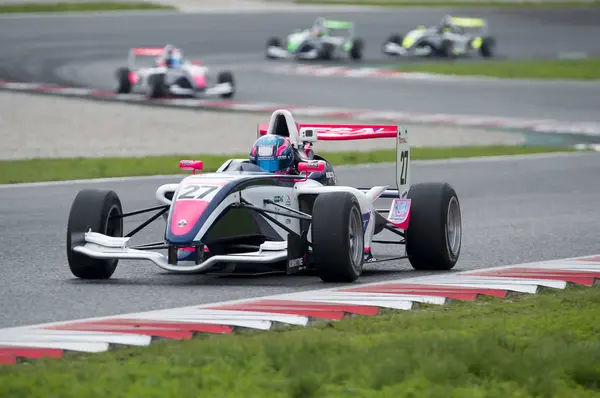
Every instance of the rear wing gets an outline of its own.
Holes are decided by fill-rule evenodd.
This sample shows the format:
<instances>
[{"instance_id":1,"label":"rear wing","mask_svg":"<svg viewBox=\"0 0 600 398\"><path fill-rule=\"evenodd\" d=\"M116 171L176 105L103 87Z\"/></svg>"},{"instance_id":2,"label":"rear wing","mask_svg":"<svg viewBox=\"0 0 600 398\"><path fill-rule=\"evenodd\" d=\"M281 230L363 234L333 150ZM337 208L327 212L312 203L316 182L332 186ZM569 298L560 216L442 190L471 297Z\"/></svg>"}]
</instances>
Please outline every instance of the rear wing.
<instances>
[{"instance_id":1,"label":"rear wing","mask_svg":"<svg viewBox=\"0 0 600 398\"><path fill-rule=\"evenodd\" d=\"M323 23L326 28L333 29L351 29L355 26L353 23L348 21L330 20L324 20Z\"/></svg>"},{"instance_id":2,"label":"rear wing","mask_svg":"<svg viewBox=\"0 0 600 398\"><path fill-rule=\"evenodd\" d=\"M456 25L461 27L470 28L481 28L486 26L487 24L485 20L485 19L478 18L460 17L451 17L451 22Z\"/></svg>"},{"instance_id":3,"label":"rear wing","mask_svg":"<svg viewBox=\"0 0 600 398\"><path fill-rule=\"evenodd\" d=\"M143 48L131 48L129 51L128 63L130 69L135 69L135 61L136 57L161 57L164 53L164 48L157 48L145 47Z\"/></svg>"},{"instance_id":4,"label":"rear wing","mask_svg":"<svg viewBox=\"0 0 600 398\"><path fill-rule=\"evenodd\" d=\"M407 130L395 125L373 125L345 124L303 124L295 123L300 135L299 140L305 140L306 132L311 131L310 139L306 138L306 141L341 141L386 138L396 138L396 183L398 191L400 197L404 197L407 193L410 186L410 149ZM258 136L266 135L270 124L259 124L257 127Z\"/></svg>"},{"instance_id":5,"label":"rear wing","mask_svg":"<svg viewBox=\"0 0 600 398\"><path fill-rule=\"evenodd\" d=\"M471 29L477 29L483 31L487 30L487 23L485 19L478 18L462 17L451 17L451 22L455 25L462 28Z\"/></svg>"},{"instance_id":6,"label":"rear wing","mask_svg":"<svg viewBox=\"0 0 600 398\"><path fill-rule=\"evenodd\" d=\"M332 20L326 19L322 17L318 17L314 24L321 24L328 29L335 30L347 30L350 36L354 36L354 23L349 21L336 20Z\"/></svg>"}]
</instances>

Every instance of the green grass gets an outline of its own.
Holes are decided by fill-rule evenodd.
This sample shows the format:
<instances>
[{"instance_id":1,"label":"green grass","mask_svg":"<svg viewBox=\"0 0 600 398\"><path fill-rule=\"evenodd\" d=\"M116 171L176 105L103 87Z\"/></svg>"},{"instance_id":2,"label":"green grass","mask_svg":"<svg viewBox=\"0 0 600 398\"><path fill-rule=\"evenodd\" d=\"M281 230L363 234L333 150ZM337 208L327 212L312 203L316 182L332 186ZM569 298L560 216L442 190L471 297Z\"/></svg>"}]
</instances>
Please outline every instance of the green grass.
<instances>
[{"instance_id":1,"label":"green grass","mask_svg":"<svg viewBox=\"0 0 600 398\"><path fill-rule=\"evenodd\" d=\"M174 174L179 173L178 165L180 159L196 159L204 161L204 171L214 171L226 160L230 158L245 158L248 154L236 155L181 155L152 157L112 158L78 158L56 159L40 159L0 161L0 184L97 178ZM424 148L412 148L412 159L437 159L461 157L512 155L564 151L573 151L574 149L557 147L501 146L490 146L486 147ZM338 165L372 163L395 162L395 150L379 150L368 152L348 152L322 153L334 166Z\"/></svg>"},{"instance_id":2,"label":"green grass","mask_svg":"<svg viewBox=\"0 0 600 398\"><path fill-rule=\"evenodd\" d=\"M411 72L420 72L440 74L457 75L483 76L503 78L557 79L569 79L592 80L600 79L600 59L573 59L569 60L547 60L525 61L511 61L503 62L493 61L477 63L465 63L461 62L440 64L403 64L394 68L400 71Z\"/></svg>"},{"instance_id":3,"label":"green grass","mask_svg":"<svg viewBox=\"0 0 600 398\"><path fill-rule=\"evenodd\" d=\"M165 342L146 348L128 348L102 354L45 360L24 365L0 367L0 397L104 398L108 396L157 398L238 397L386 397L453 398L598 397L600 393L600 288L578 287L505 300L484 299L441 306L429 306L409 312L390 312L374 317L363 317L337 322L332 325L282 331L211 337L183 342Z\"/></svg>"},{"instance_id":4,"label":"green grass","mask_svg":"<svg viewBox=\"0 0 600 398\"><path fill-rule=\"evenodd\" d=\"M57 3L35 3L13 4L4 4L0 5L0 14L5 13L25 13L48 12L84 12L107 11L142 10L174 10L174 7L159 4L140 2L88 2L74 3L61 2Z\"/></svg>"},{"instance_id":5,"label":"green grass","mask_svg":"<svg viewBox=\"0 0 600 398\"><path fill-rule=\"evenodd\" d=\"M296 4L319 4L342 5L355 5L376 6L399 7L482 7L501 7L505 8L509 7L518 8L542 8L565 7L594 7L600 5L600 1L595 0L587 1L532 1L528 0L524 1L501 1L455 0L449 0L445 1L441 0L374 0L296 0Z\"/></svg>"}]
</instances>

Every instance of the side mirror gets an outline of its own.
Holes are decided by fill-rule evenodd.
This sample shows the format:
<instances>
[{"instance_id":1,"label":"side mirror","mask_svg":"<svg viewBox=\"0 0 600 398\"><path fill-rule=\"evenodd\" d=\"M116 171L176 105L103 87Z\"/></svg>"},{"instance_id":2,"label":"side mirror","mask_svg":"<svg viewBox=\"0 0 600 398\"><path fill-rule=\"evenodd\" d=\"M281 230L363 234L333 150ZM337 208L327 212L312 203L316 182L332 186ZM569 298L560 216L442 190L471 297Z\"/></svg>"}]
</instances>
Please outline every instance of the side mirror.
<instances>
[{"instance_id":1,"label":"side mirror","mask_svg":"<svg viewBox=\"0 0 600 398\"><path fill-rule=\"evenodd\" d=\"M297 179L293 182L302 182L308 180L309 173L316 172L323 172L325 169L325 161L315 160L314 161L304 162L299 162L297 167L299 172L305 172L305 175L304 179Z\"/></svg>"},{"instance_id":2,"label":"side mirror","mask_svg":"<svg viewBox=\"0 0 600 398\"><path fill-rule=\"evenodd\" d=\"M203 162L199 160L182 160L179 162L179 166L180 170L190 170L195 174L197 170L198 171L202 171L203 169Z\"/></svg>"},{"instance_id":3,"label":"side mirror","mask_svg":"<svg viewBox=\"0 0 600 398\"><path fill-rule=\"evenodd\" d=\"M323 172L325 169L325 162L317 160L316 161L304 162L300 162L298 165L298 170L301 171L308 173L317 172Z\"/></svg>"}]
</instances>

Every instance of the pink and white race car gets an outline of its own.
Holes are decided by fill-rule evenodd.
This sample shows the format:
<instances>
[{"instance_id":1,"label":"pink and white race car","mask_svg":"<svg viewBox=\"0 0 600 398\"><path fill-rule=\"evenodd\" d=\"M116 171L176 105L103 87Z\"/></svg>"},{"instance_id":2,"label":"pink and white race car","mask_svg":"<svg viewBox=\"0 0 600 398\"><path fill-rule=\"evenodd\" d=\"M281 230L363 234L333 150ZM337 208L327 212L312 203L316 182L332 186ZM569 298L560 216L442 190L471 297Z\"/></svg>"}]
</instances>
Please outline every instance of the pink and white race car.
<instances>
[{"instance_id":1,"label":"pink and white race car","mask_svg":"<svg viewBox=\"0 0 600 398\"><path fill-rule=\"evenodd\" d=\"M277 174L263 171L248 159L229 159L214 173L196 173L204 168L201 161L180 161L180 169L194 172L178 182L162 185L155 191L159 206L125 213L118 195L112 190L82 190L75 198L71 208L67 231L67 257L72 274L81 279L106 279L111 277L119 260L146 260L165 270L177 273L248 273L251 268L257 273L278 272L291 274L312 269L324 282L353 282L363 273L363 264L407 258L416 270L450 270L457 263L461 248L462 230L460 204L455 190L446 182L410 183L410 151L406 130L393 125L356 125L298 124L289 111L281 109L274 112L268 124L257 126L258 135L274 135L289 138L294 148L307 156L297 164L297 174ZM396 186L355 187L338 185L328 161L305 148L320 140L356 140L396 138ZM132 245L130 238L161 215L166 223L160 242ZM146 212L157 213L127 234L124 230L124 218ZM391 245L405 250L393 257L376 254L371 248L376 243ZM374 204L380 199L390 199L389 207L381 209ZM376 236L385 233L398 239L377 240ZM166 256L157 250L167 250Z\"/></svg>"},{"instance_id":2,"label":"pink and white race car","mask_svg":"<svg viewBox=\"0 0 600 398\"><path fill-rule=\"evenodd\" d=\"M141 88L149 99L169 97L196 97L219 96L223 98L233 98L235 91L235 81L231 71L220 71L215 79L209 75L209 69L197 60L191 62L184 59L180 49L168 45L163 48L133 48L129 50L128 66L120 68L116 71L117 85L116 94L129 94L137 87ZM143 67L136 67L136 61L140 57L155 57L155 61L151 66Z\"/></svg>"}]
</instances>

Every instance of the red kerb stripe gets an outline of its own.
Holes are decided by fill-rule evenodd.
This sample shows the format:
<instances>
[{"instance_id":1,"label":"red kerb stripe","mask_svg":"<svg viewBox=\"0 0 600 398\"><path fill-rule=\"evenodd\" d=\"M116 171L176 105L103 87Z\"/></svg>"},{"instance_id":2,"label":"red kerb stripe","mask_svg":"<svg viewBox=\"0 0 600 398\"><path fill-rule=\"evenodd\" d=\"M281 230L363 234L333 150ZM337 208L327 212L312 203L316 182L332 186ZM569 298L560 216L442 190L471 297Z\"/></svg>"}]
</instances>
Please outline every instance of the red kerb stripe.
<instances>
[{"instance_id":1,"label":"red kerb stripe","mask_svg":"<svg viewBox=\"0 0 600 398\"><path fill-rule=\"evenodd\" d=\"M536 268L522 268L517 267L500 270L483 271L471 274L471 275L508 277L530 279L557 280L590 286L591 286L595 283L595 279L600 279L600 272L586 271L577 271L559 270Z\"/></svg>"},{"instance_id":2,"label":"red kerb stripe","mask_svg":"<svg viewBox=\"0 0 600 398\"><path fill-rule=\"evenodd\" d=\"M38 359L44 357L49 357L56 358L64 356L64 350L58 349L39 348L23 347L0 346L0 356L13 356L18 357Z\"/></svg>"}]
</instances>

